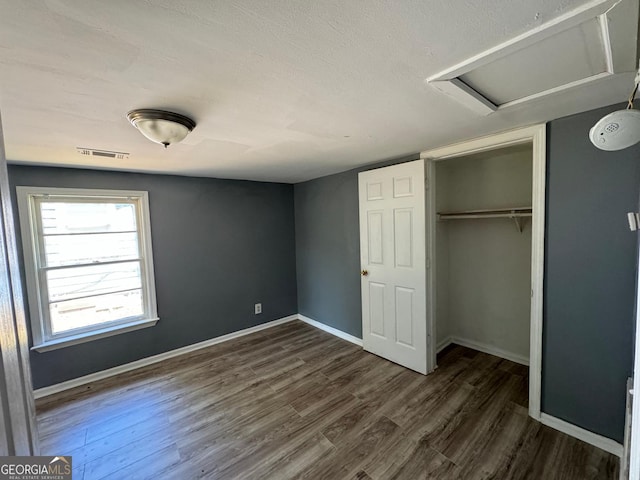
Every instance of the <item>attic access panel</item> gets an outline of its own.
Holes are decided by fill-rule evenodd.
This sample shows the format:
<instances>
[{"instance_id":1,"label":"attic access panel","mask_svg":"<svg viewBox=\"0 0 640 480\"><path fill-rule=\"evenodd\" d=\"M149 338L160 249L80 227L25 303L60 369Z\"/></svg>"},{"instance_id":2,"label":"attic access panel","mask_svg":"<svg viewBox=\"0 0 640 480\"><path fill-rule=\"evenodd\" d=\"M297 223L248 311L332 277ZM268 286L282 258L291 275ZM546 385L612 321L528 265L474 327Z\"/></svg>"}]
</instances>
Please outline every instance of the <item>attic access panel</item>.
<instances>
[{"instance_id":1,"label":"attic access panel","mask_svg":"<svg viewBox=\"0 0 640 480\"><path fill-rule=\"evenodd\" d=\"M609 76L618 73L635 71L638 0L599 0L568 13L518 37L486 51L458 65L427 79L429 83L471 109L483 115Z\"/></svg>"},{"instance_id":2,"label":"attic access panel","mask_svg":"<svg viewBox=\"0 0 640 480\"><path fill-rule=\"evenodd\" d=\"M607 64L605 48L600 36L599 22L594 18L588 21L544 39L530 46L481 66L458 77L463 82L496 105L501 105L589 77L606 72Z\"/></svg>"}]
</instances>

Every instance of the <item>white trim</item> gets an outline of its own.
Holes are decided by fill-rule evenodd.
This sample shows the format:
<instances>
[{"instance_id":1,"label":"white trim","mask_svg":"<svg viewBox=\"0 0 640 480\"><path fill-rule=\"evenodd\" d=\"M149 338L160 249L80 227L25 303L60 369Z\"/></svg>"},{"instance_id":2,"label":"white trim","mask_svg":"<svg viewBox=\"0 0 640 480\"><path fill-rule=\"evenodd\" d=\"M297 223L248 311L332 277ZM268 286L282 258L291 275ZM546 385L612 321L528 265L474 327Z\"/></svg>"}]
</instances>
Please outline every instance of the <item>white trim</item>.
<instances>
[{"instance_id":1,"label":"white trim","mask_svg":"<svg viewBox=\"0 0 640 480\"><path fill-rule=\"evenodd\" d=\"M160 318L138 320L128 323L112 326L73 336L69 336L45 342L31 347L32 351L45 352L91 341L133 331L155 326Z\"/></svg>"},{"instance_id":2,"label":"white trim","mask_svg":"<svg viewBox=\"0 0 640 480\"><path fill-rule=\"evenodd\" d=\"M614 69L613 48L610 35L609 26L609 20L606 14L602 14L597 17L599 25L601 37L603 44L603 48L605 56L606 64L606 73L612 73L615 71ZM611 7L612 9L615 5Z\"/></svg>"},{"instance_id":3,"label":"white trim","mask_svg":"<svg viewBox=\"0 0 640 480\"><path fill-rule=\"evenodd\" d=\"M455 344L475 350L495 356L517 363L522 365L529 366L529 358L497 347L492 345L459 337L453 336L448 338L449 344ZM446 348L447 344L441 348Z\"/></svg>"},{"instance_id":4,"label":"white trim","mask_svg":"<svg viewBox=\"0 0 640 480\"><path fill-rule=\"evenodd\" d=\"M499 107L486 98L480 93L469 86L458 78L454 78L447 80L428 80L426 81L438 90L454 99L462 105L480 115L486 116L496 111Z\"/></svg>"},{"instance_id":5,"label":"white trim","mask_svg":"<svg viewBox=\"0 0 640 480\"><path fill-rule=\"evenodd\" d=\"M620 470L619 480L629 480L631 476L630 474L631 452L631 443L630 445L631 436L632 422L633 382L632 378L628 378L626 386L627 392L625 406L625 418L623 442L623 449L620 461L620 465L619 472Z\"/></svg>"},{"instance_id":6,"label":"white trim","mask_svg":"<svg viewBox=\"0 0 640 480\"><path fill-rule=\"evenodd\" d=\"M449 336L437 343L436 352L436 354L438 354L446 348L453 343L454 343L451 336Z\"/></svg>"},{"instance_id":7,"label":"white trim","mask_svg":"<svg viewBox=\"0 0 640 480\"><path fill-rule=\"evenodd\" d=\"M607 72L602 72L583 78L539 92L529 95L525 97L509 101L499 105L497 109L501 111L507 108L548 96L560 93L567 90L584 85L597 82L610 77L614 74Z\"/></svg>"},{"instance_id":8,"label":"white trim","mask_svg":"<svg viewBox=\"0 0 640 480\"><path fill-rule=\"evenodd\" d=\"M436 353L439 353L449 346L455 344L505 359L522 365L529 366L529 358L518 354L507 351L491 345L455 336L449 336L437 343Z\"/></svg>"},{"instance_id":9,"label":"white trim","mask_svg":"<svg viewBox=\"0 0 640 480\"><path fill-rule=\"evenodd\" d=\"M282 324L298 320L345 340L362 347L362 340L347 333L319 322L303 315L296 314L252 327L234 332L173 350L98 372L49 386L34 390L34 397L38 399L80 386L89 383L104 379L123 373L150 365L194 351L247 335Z\"/></svg>"},{"instance_id":10,"label":"white trim","mask_svg":"<svg viewBox=\"0 0 640 480\"><path fill-rule=\"evenodd\" d=\"M324 331L349 342L361 347L363 346L363 340L359 338L340 330L300 314L297 315L298 319L314 327Z\"/></svg>"},{"instance_id":11,"label":"white trim","mask_svg":"<svg viewBox=\"0 0 640 480\"><path fill-rule=\"evenodd\" d=\"M428 161L428 185L431 199L435 198L435 173L434 162L514 145L531 143L533 148L532 257L531 285L532 291L531 305L529 399L529 415L535 419L540 419L542 364L543 292L544 257L546 143L546 124L539 124L479 138L444 147L422 152L420 157ZM435 291L436 279L435 230L436 214L434 201L427 205L428 217L428 235L430 274L429 287L431 291L431 298L436 298ZM434 301L430 301L431 307L427 320L435 325L436 314ZM436 339L432 336L430 349L436 351Z\"/></svg>"},{"instance_id":12,"label":"white trim","mask_svg":"<svg viewBox=\"0 0 640 480\"><path fill-rule=\"evenodd\" d=\"M474 56L428 78L428 82L452 79L465 74L472 70L483 66L538 42L605 13L619 1L617 0L593 0L577 8L502 43L486 50Z\"/></svg>"},{"instance_id":13,"label":"white trim","mask_svg":"<svg viewBox=\"0 0 640 480\"><path fill-rule=\"evenodd\" d=\"M427 161L425 167L425 181L426 193L425 197L426 237L426 243L427 253L426 257L427 269L427 281L426 285L427 291L427 329L428 335L427 342L427 352L430 362L430 371L433 371L437 366L437 354L442 350L434 347L437 337L437 324L436 320L437 304L436 288L437 280L437 267L436 262L431 259L436 259L436 253L435 236L430 233L435 232L437 216L435 209L430 206L436 204L436 184L431 180L435 178L435 166L434 162ZM447 346L445 344L442 349Z\"/></svg>"},{"instance_id":14,"label":"white trim","mask_svg":"<svg viewBox=\"0 0 640 480\"><path fill-rule=\"evenodd\" d=\"M155 286L148 191L63 188L49 187L17 186L16 190L24 257L27 292L30 313L33 341L36 350L45 351L63 347L102 337L150 326L156 322L158 317ZM108 203L125 200L134 206L139 253L137 259L128 259L123 261L137 261L140 267L142 300L144 310L143 314L135 318L122 319L106 324L90 326L54 336L50 323L47 284L44 274L44 250L41 220L38 211L41 200L47 196L63 199L68 202L102 201Z\"/></svg>"},{"instance_id":15,"label":"white trim","mask_svg":"<svg viewBox=\"0 0 640 480\"><path fill-rule=\"evenodd\" d=\"M531 143L533 140L546 132L546 128L545 124L539 124L492 134L453 144L421 152L420 158L429 160L438 161L459 157L520 144Z\"/></svg>"},{"instance_id":16,"label":"white trim","mask_svg":"<svg viewBox=\"0 0 640 480\"><path fill-rule=\"evenodd\" d=\"M631 428L631 435L629 447L630 452L629 475L629 480L640 480L640 266L640 253L636 258L636 296L635 317L634 366L632 383Z\"/></svg>"},{"instance_id":17,"label":"white trim","mask_svg":"<svg viewBox=\"0 0 640 480\"><path fill-rule=\"evenodd\" d=\"M529 407L529 415L536 419L540 417L541 410L542 359L543 339L543 301L545 230L546 200L546 125L541 125L532 137L533 155L532 222L532 243L531 274L532 282L530 338Z\"/></svg>"},{"instance_id":18,"label":"white trim","mask_svg":"<svg viewBox=\"0 0 640 480\"><path fill-rule=\"evenodd\" d=\"M613 440L584 429L545 413L542 413L539 420L543 424L601 449L616 456L621 457L623 449L621 444Z\"/></svg>"},{"instance_id":19,"label":"white trim","mask_svg":"<svg viewBox=\"0 0 640 480\"><path fill-rule=\"evenodd\" d=\"M14 209L11 199L3 134L2 120L0 117L0 263L2 267L0 271L0 381L0 456L40 456L36 415L31 388L31 368L29 359L26 316L18 255L14 217Z\"/></svg>"},{"instance_id":20,"label":"white trim","mask_svg":"<svg viewBox=\"0 0 640 480\"><path fill-rule=\"evenodd\" d=\"M50 386L34 390L34 398L39 399L83 385L147 366L188 353L283 324L298 320L359 346L362 346L362 340L354 336L300 314L295 314L283 318L197 343L98 372ZM620 457L622 453L622 445L612 440L563 421L543 412L538 420L543 424L579 439ZM482 351L475 342L468 342L455 337L449 337L439 343L438 352L450 344L455 343Z\"/></svg>"},{"instance_id":21,"label":"white trim","mask_svg":"<svg viewBox=\"0 0 640 480\"><path fill-rule=\"evenodd\" d=\"M76 188L44 187L28 186L17 186L16 189L20 189L34 195L78 196L87 197L99 197L119 199L123 197L137 197L144 193L148 193L146 191L132 190L94 189Z\"/></svg>"},{"instance_id":22,"label":"white trim","mask_svg":"<svg viewBox=\"0 0 640 480\"><path fill-rule=\"evenodd\" d=\"M57 384L34 390L34 396L36 399L45 397L89 383L104 379L123 373L150 365L194 351L250 334L282 324L297 320L299 316L294 314L286 317L252 327L234 332L156 355L81 377L73 379Z\"/></svg>"}]
</instances>

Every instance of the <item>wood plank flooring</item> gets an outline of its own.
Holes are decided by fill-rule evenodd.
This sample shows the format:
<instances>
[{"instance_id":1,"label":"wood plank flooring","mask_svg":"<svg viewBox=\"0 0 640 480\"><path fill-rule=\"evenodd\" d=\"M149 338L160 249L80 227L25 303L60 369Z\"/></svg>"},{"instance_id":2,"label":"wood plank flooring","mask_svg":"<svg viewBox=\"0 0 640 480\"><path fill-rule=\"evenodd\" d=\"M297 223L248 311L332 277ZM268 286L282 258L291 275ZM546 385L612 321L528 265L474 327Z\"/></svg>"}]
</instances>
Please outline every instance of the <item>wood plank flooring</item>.
<instances>
[{"instance_id":1,"label":"wood plank flooring","mask_svg":"<svg viewBox=\"0 0 640 480\"><path fill-rule=\"evenodd\" d=\"M73 456L74 480L123 479L348 479L563 479L615 479L618 474L618 458L531 420L527 414L527 369L517 364L455 345L442 352L437 371L426 377L389 362L301 322L293 322L39 400L37 404L42 454Z\"/></svg>"}]
</instances>

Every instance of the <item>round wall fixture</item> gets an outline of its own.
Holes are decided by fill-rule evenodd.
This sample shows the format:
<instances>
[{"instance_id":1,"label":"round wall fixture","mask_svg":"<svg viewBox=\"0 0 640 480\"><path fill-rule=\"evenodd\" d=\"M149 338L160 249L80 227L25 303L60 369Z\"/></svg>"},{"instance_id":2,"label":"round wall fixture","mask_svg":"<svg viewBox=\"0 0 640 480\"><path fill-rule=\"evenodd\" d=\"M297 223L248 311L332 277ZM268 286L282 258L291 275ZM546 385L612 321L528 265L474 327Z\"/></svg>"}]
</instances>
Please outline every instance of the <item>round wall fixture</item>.
<instances>
[{"instance_id":1,"label":"round wall fixture","mask_svg":"<svg viewBox=\"0 0 640 480\"><path fill-rule=\"evenodd\" d=\"M128 120L147 138L152 141L163 145L167 147L171 144L180 142L196 127L196 123L191 118L175 113L161 110L149 109L138 109L130 111L127 115Z\"/></svg>"},{"instance_id":2,"label":"round wall fixture","mask_svg":"<svg viewBox=\"0 0 640 480\"><path fill-rule=\"evenodd\" d=\"M613 112L600 119L589 131L589 137L594 146L602 150L611 151L622 150L640 142L640 110L634 110L634 99L639 88L640 84L640 67L635 76L635 85L628 99L628 104L626 109Z\"/></svg>"},{"instance_id":3,"label":"round wall fixture","mask_svg":"<svg viewBox=\"0 0 640 480\"><path fill-rule=\"evenodd\" d=\"M627 109L613 112L600 119L591 129L589 135L591 142L598 148L603 150L612 151L620 150L631 146L640 141L640 110Z\"/></svg>"}]
</instances>

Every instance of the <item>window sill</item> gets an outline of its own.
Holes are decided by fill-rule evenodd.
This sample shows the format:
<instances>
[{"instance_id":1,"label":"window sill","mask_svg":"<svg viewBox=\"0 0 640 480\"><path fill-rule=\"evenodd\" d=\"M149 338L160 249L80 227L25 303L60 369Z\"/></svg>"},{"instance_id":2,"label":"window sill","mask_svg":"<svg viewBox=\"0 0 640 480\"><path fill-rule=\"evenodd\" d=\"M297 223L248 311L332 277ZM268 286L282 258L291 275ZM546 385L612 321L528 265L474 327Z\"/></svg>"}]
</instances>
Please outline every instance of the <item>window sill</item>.
<instances>
[{"instance_id":1,"label":"window sill","mask_svg":"<svg viewBox=\"0 0 640 480\"><path fill-rule=\"evenodd\" d=\"M154 326L159 320L159 318L153 318L149 319L144 319L124 324L113 326L90 332L62 338L40 343L31 347L31 351L45 352L70 346L112 336L137 330Z\"/></svg>"}]
</instances>

